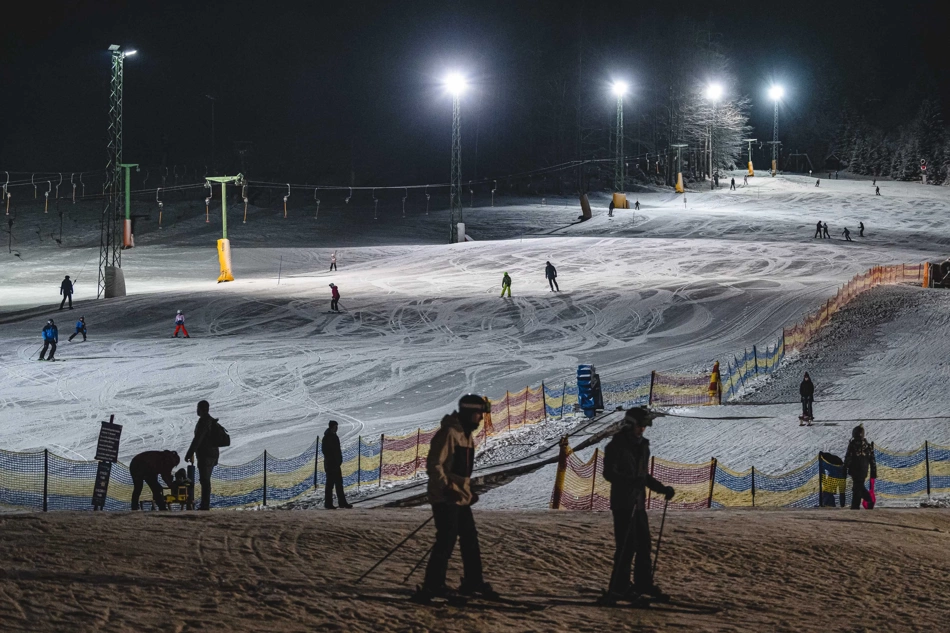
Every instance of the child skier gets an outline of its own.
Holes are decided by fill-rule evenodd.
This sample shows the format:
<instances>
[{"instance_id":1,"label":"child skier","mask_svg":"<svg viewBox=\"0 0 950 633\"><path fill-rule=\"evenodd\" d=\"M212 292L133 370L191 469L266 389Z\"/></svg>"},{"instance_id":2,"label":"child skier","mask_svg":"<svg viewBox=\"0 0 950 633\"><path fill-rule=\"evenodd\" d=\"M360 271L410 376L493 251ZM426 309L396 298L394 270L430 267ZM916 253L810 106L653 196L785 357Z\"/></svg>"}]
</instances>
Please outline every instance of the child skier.
<instances>
[{"instance_id":1,"label":"child skier","mask_svg":"<svg viewBox=\"0 0 950 633\"><path fill-rule=\"evenodd\" d=\"M340 297L340 293L337 286L333 282L328 285L331 289L332 296L331 297L331 311L340 312L338 304Z\"/></svg>"},{"instance_id":2,"label":"child skier","mask_svg":"<svg viewBox=\"0 0 950 633\"><path fill-rule=\"evenodd\" d=\"M87 334L86 331L86 326L83 315L76 324L76 330L74 334L69 336L68 341L72 341L74 337L75 337L81 333L83 337L83 342L85 342Z\"/></svg>"},{"instance_id":3,"label":"child skier","mask_svg":"<svg viewBox=\"0 0 950 633\"><path fill-rule=\"evenodd\" d=\"M52 319L49 319L42 332L44 342L43 347L38 360L46 360L53 361L58 339L58 329ZM44 357L46 354L48 348L49 350L49 356L47 360Z\"/></svg>"},{"instance_id":4,"label":"child skier","mask_svg":"<svg viewBox=\"0 0 950 633\"><path fill-rule=\"evenodd\" d=\"M502 282L502 286L501 297L504 297L507 290L509 299L511 296L511 285L512 281L511 278L506 271L503 276Z\"/></svg>"},{"instance_id":5,"label":"child skier","mask_svg":"<svg viewBox=\"0 0 950 633\"><path fill-rule=\"evenodd\" d=\"M176 327L172 338L178 338L179 331L182 331L184 334L184 338L190 338L190 337L185 326L185 317L180 309L178 310L175 318Z\"/></svg>"}]
</instances>

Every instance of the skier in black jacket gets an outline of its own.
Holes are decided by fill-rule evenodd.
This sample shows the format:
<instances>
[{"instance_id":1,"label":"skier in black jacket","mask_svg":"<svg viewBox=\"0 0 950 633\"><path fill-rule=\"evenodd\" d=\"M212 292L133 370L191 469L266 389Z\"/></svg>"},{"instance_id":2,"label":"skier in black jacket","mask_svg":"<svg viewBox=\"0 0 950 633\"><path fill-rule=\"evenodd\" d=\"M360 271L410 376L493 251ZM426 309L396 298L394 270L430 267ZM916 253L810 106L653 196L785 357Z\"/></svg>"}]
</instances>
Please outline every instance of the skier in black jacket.
<instances>
[{"instance_id":1,"label":"skier in black jacket","mask_svg":"<svg viewBox=\"0 0 950 633\"><path fill-rule=\"evenodd\" d=\"M335 487L339 508L350 509L353 505L348 504L345 497L341 468L343 461L340 441L337 434L338 424L336 420L330 420L323 437L321 449L324 457L324 468L326 476L325 509L335 509L333 502L333 492Z\"/></svg>"},{"instance_id":2,"label":"skier in black jacket","mask_svg":"<svg viewBox=\"0 0 950 633\"><path fill-rule=\"evenodd\" d=\"M852 496L851 509L858 509L862 500L867 502L868 509L873 509L875 504L864 484L869 474L872 479L876 479L877 475L875 455L873 445L868 443L865 439L865 431L862 424L853 429L852 438L848 446L844 462L844 469L845 475L850 475L852 479Z\"/></svg>"},{"instance_id":3,"label":"skier in black jacket","mask_svg":"<svg viewBox=\"0 0 950 633\"><path fill-rule=\"evenodd\" d=\"M194 438L186 454L186 461L193 463L196 455L198 460L199 481L201 485L201 500L199 510L210 510L211 478L214 467L218 464L219 454L219 449L213 440L212 432L217 424L218 420L210 416L209 411L210 406L207 401L203 400L197 404L197 414L199 418L195 428Z\"/></svg>"},{"instance_id":4,"label":"skier in black jacket","mask_svg":"<svg viewBox=\"0 0 950 633\"><path fill-rule=\"evenodd\" d=\"M556 280L557 276L556 268L552 265L550 261L546 261L545 275L548 280L551 291L560 291Z\"/></svg>"},{"instance_id":5,"label":"skier in black jacket","mask_svg":"<svg viewBox=\"0 0 950 633\"><path fill-rule=\"evenodd\" d=\"M66 275L61 285L60 293L63 297L59 310L62 310L67 301L69 302L69 309L73 309L72 303L73 285L68 275Z\"/></svg>"},{"instance_id":6,"label":"skier in black jacket","mask_svg":"<svg viewBox=\"0 0 950 633\"><path fill-rule=\"evenodd\" d=\"M806 423L810 426L813 419L814 384L811 380L809 375L806 371L800 386L800 394L803 412L800 418L800 426Z\"/></svg>"},{"instance_id":7,"label":"skier in black jacket","mask_svg":"<svg viewBox=\"0 0 950 633\"><path fill-rule=\"evenodd\" d=\"M666 486L649 474L649 440L643 437L645 428L652 425L653 414L645 407L634 407L627 411L619 431L607 445L604 452L604 478L611 483L610 501L614 524L615 548L614 563L608 592L604 598L605 603L614 604L621 599L635 599L642 594L659 599L668 599L653 582L651 564L651 539L645 505L645 487L665 496L667 502L676 494L672 487ZM636 556L633 572L634 582L630 583L631 564Z\"/></svg>"}]
</instances>

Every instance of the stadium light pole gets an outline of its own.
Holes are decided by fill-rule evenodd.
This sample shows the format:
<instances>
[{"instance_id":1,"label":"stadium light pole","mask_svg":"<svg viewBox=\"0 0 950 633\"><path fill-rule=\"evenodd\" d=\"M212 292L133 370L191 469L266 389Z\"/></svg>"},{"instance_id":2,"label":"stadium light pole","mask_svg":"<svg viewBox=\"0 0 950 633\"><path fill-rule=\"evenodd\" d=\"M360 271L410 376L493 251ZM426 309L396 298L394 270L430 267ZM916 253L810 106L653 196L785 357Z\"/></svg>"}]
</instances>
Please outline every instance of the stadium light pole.
<instances>
[{"instance_id":1,"label":"stadium light pole","mask_svg":"<svg viewBox=\"0 0 950 633\"><path fill-rule=\"evenodd\" d=\"M623 139L623 98L628 89L628 85L622 81L613 82L612 91L617 98L616 138L615 165L615 190L619 193L623 193L625 184L625 173Z\"/></svg>"},{"instance_id":2,"label":"stadium light pole","mask_svg":"<svg viewBox=\"0 0 950 633\"><path fill-rule=\"evenodd\" d=\"M458 73L452 73L445 78L444 83L447 90L453 97L453 113L452 138L450 188L450 243L464 241L464 234L459 236L459 226L463 221L462 208L461 155L460 114L460 97L467 87L467 83L464 77Z\"/></svg>"},{"instance_id":3,"label":"stadium light pole","mask_svg":"<svg viewBox=\"0 0 950 633\"><path fill-rule=\"evenodd\" d=\"M778 105L784 94L784 89L778 85L774 85L768 90L769 97L773 100L774 104L773 139L771 143L772 147L772 174L773 178L777 172L777 155L779 143L778 136Z\"/></svg>"},{"instance_id":4,"label":"stadium light pole","mask_svg":"<svg viewBox=\"0 0 950 633\"><path fill-rule=\"evenodd\" d=\"M712 106L712 118L709 131L709 169L711 189L715 189L715 181L713 172L714 156L714 133L716 114L716 106L723 93L723 89L721 85L717 83L712 83L707 87L706 94L707 98L711 101Z\"/></svg>"}]
</instances>

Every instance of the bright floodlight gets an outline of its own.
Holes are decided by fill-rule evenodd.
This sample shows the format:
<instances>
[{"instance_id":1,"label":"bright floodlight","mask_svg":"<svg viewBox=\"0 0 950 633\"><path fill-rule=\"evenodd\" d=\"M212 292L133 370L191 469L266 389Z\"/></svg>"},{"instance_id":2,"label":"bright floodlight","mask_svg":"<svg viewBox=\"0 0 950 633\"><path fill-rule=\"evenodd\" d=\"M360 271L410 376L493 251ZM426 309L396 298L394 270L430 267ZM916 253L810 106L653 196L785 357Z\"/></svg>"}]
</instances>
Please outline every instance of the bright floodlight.
<instances>
[{"instance_id":1,"label":"bright floodlight","mask_svg":"<svg viewBox=\"0 0 950 633\"><path fill-rule=\"evenodd\" d=\"M122 54L127 57L130 56L135 55L137 52L137 50L130 50L132 51L127 51Z\"/></svg>"},{"instance_id":2,"label":"bright floodlight","mask_svg":"<svg viewBox=\"0 0 950 633\"><path fill-rule=\"evenodd\" d=\"M719 99L722 95L723 89L721 85L717 83L713 83L708 86L706 92L707 96L710 100L715 101Z\"/></svg>"},{"instance_id":3,"label":"bright floodlight","mask_svg":"<svg viewBox=\"0 0 950 633\"><path fill-rule=\"evenodd\" d=\"M783 87L775 85L770 88L768 92L769 96L772 100L776 101L781 99L784 93Z\"/></svg>"},{"instance_id":4,"label":"bright floodlight","mask_svg":"<svg viewBox=\"0 0 950 633\"><path fill-rule=\"evenodd\" d=\"M612 89L613 92L616 96L621 97L627 93L628 86L625 82L621 81L613 82Z\"/></svg>"},{"instance_id":5,"label":"bright floodlight","mask_svg":"<svg viewBox=\"0 0 950 633\"><path fill-rule=\"evenodd\" d=\"M445 84L449 92L456 96L460 95L466 89L467 85L464 77L456 72L447 76L445 80Z\"/></svg>"}]
</instances>

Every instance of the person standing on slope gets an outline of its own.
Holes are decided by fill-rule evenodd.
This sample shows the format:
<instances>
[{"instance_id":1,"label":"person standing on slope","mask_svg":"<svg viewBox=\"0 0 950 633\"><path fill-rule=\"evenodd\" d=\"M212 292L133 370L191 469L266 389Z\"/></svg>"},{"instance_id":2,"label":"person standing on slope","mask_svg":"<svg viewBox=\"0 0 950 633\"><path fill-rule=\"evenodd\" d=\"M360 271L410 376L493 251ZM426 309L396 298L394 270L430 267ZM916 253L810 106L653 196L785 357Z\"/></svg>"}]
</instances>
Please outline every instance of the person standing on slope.
<instances>
[{"instance_id":1,"label":"person standing on slope","mask_svg":"<svg viewBox=\"0 0 950 633\"><path fill-rule=\"evenodd\" d=\"M865 482L869 474L873 481L877 476L875 455L873 445L868 443L865 438L865 432L863 424L853 428L852 437L848 446L844 462L844 470L845 476L851 475L852 481L852 494L851 509L858 509L862 500L866 501L867 509L873 509L875 502L866 487Z\"/></svg>"},{"instance_id":2,"label":"person standing on slope","mask_svg":"<svg viewBox=\"0 0 950 633\"><path fill-rule=\"evenodd\" d=\"M69 275L66 275L61 285L60 292L63 297L59 310L62 310L67 301L69 302L69 309L73 309L72 301L72 297L74 289L71 281Z\"/></svg>"},{"instance_id":3,"label":"person standing on slope","mask_svg":"<svg viewBox=\"0 0 950 633\"><path fill-rule=\"evenodd\" d=\"M501 297L504 297L507 290L508 297L511 298L511 285L512 281L510 276L506 271L503 276L502 282L502 286Z\"/></svg>"},{"instance_id":4,"label":"person standing on slope","mask_svg":"<svg viewBox=\"0 0 950 633\"><path fill-rule=\"evenodd\" d=\"M451 597L455 594L446 585L447 568L457 540L460 547L463 566L463 575L458 594L496 600L499 596L484 579L478 535L471 507L478 501L478 495L471 490L470 480L474 465L475 443L473 435L490 409L488 399L468 393L460 398L457 411L443 417L439 429L432 438L427 458L428 498L431 504L436 528L436 539L426 569L424 581L412 597L413 601L425 603L437 597Z\"/></svg>"},{"instance_id":5,"label":"person standing on slope","mask_svg":"<svg viewBox=\"0 0 950 633\"><path fill-rule=\"evenodd\" d=\"M820 187L820 178L816 180L816 182L815 187Z\"/></svg>"},{"instance_id":6,"label":"person standing on slope","mask_svg":"<svg viewBox=\"0 0 950 633\"><path fill-rule=\"evenodd\" d=\"M338 305L340 298L340 293L337 286L333 282L328 285L331 289L331 311L338 312L340 311Z\"/></svg>"},{"instance_id":7,"label":"person standing on slope","mask_svg":"<svg viewBox=\"0 0 950 633\"><path fill-rule=\"evenodd\" d=\"M198 510L210 510L211 480L214 467L218 464L220 452L218 447L230 445L230 439L225 431L215 418L211 417L209 413L210 405L208 401L202 400L197 405L197 414L199 418L195 428L194 437L185 457L186 461L193 463L196 455L198 462L199 481L201 485L201 500Z\"/></svg>"},{"instance_id":8,"label":"person standing on slope","mask_svg":"<svg viewBox=\"0 0 950 633\"><path fill-rule=\"evenodd\" d=\"M822 237L821 232L822 234L822 222L818 221L816 225L816 231L814 237L815 238L820 238Z\"/></svg>"},{"instance_id":9,"label":"person standing on slope","mask_svg":"<svg viewBox=\"0 0 950 633\"><path fill-rule=\"evenodd\" d=\"M83 342L85 342L87 338L86 325L84 320L84 316L81 316L79 320L76 323L76 330L73 334L69 336L68 341L72 341L74 337L75 337L81 333L83 337Z\"/></svg>"},{"instance_id":10,"label":"person standing on slope","mask_svg":"<svg viewBox=\"0 0 950 633\"><path fill-rule=\"evenodd\" d=\"M802 405L802 414L800 417L800 426L807 424L810 426L813 419L814 384L811 380L809 375L806 371L799 388Z\"/></svg>"},{"instance_id":11,"label":"person standing on slope","mask_svg":"<svg viewBox=\"0 0 950 633\"><path fill-rule=\"evenodd\" d=\"M46 355L47 349L49 349L48 361L53 361L58 341L58 329L52 319L50 319L42 331L44 344L38 360L47 360L43 357Z\"/></svg>"},{"instance_id":12,"label":"person standing on slope","mask_svg":"<svg viewBox=\"0 0 950 633\"><path fill-rule=\"evenodd\" d=\"M333 493L335 488L339 508L349 509L353 507L346 501L343 485L343 478L341 470L343 461L340 441L337 434L338 424L336 420L330 420L323 437L321 448L324 459L324 468L326 476L325 501L324 508L329 509L336 509L333 504Z\"/></svg>"},{"instance_id":13,"label":"person standing on slope","mask_svg":"<svg viewBox=\"0 0 950 633\"><path fill-rule=\"evenodd\" d=\"M330 263L330 267L329 271L336 271L337 269L337 262L336 253L335 251L331 253Z\"/></svg>"},{"instance_id":14,"label":"person standing on slope","mask_svg":"<svg viewBox=\"0 0 950 633\"><path fill-rule=\"evenodd\" d=\"M850 236L850 231L845 226L842 233L843 234L846 241L853 241Z\"/></svg>"},{"instance_id":15,"label":"person standing on slope","mask_svg":"<svg viewBox=\"0 0 950 633\"><path fill-rule=\"evenodd\" d=\"M822 234L823 239L825 238L830 239L830 235L828 231L828 227L827 222L823 223L823 236Z\"/></svg>"},{"instance_id":16,"label":"person standing on slope","mask_svg":"<svg viewBox=\"0 0 950 633\"><path fill-rule=\"evenodd\" d=\"M640 210L640 204L638 200L635 201L634 210Z\"/></svg>"},{"instance_id":17,"label":"person standing on slope","mask_svg":"<svg viewBox=\"0 0 950 633\"><path fill-rule=\"evenodd\" d=\"M876 196L880 196L880 188L879 186L875 186L875 194Z\"/></svg>"},{"instance_id":18,"label":"person standing on slope","mask_svg":"<svg viewBox=\"0 0 950 633\"><path fill-rule=\"evenodd\" d=\"M551 291L559 291L559 287L556 280L557 274L556 268L552 265L550 261L546 262L545 274L546 278L549 282L549 284Z\"/></svg>"},{"instance_id":19,"label":"person standing on slope","mask_svg":"<svg viewBox=\"0 0 950 633\"><path fill-rule=\"evenodd\" d=\"M178 310L175 319L175 323L176 327L174 331L173 338L178 338L179 331L182 331L184 334L184 338L190 338L190 337L185 326L185 317L181 310Z\"/></svg>"},{"instance_id":20,"label":"person standing on slope","mask_svg":"<svg viewBox=\"0 0 950 633\"><path fill-rule=\"evenodd\" d=\"M865 228L863 222L859 222L859 237L864 237L864 230Z\"/></svg>"},{"instance_id":21,"label":"person standing on slope","mask_svg":"<svg viewBox=\"0 0 950 633\"><path fill-rule=\"evenodd\" d=\"M622 599L635 600L642 596L650 596L661 600L669 598L654 583L651 564L651 540L645 504L645 486L664 497L668 501L674 497L675 489L664 485L649 473L650 452L649 441L643 435L647 426L652 426L652 413L643 406L628 409L619 429L604 450L604 478L611 483L610 501L614 524L615 550L612 574L608 591L602 600L607 604L613 604ZM629 581L633 564L633 584Z\"/></svg>"},{"instance_id":22,"label":"person standing on slope","mask_svg":"<svg viewBox=\"0 0 950 633\"><path fill-rule=\"evenodd\" d=\"M734 176L731 180L730 190L736 190L736 186Z\"/></svg>"}]
</instances>

